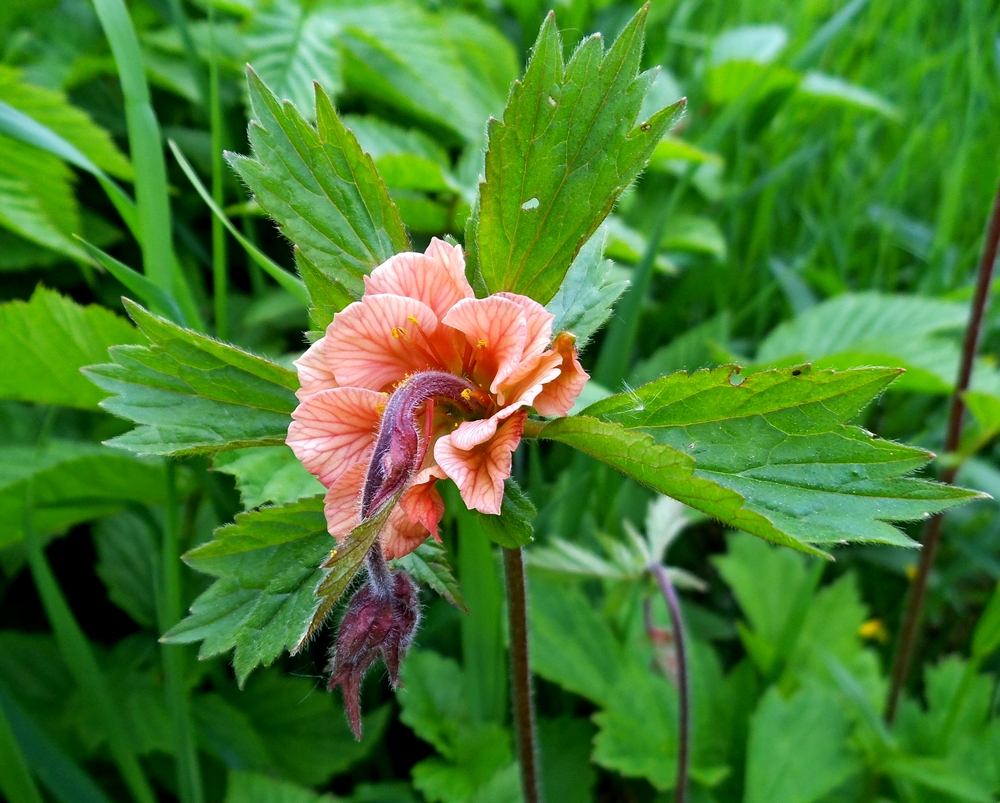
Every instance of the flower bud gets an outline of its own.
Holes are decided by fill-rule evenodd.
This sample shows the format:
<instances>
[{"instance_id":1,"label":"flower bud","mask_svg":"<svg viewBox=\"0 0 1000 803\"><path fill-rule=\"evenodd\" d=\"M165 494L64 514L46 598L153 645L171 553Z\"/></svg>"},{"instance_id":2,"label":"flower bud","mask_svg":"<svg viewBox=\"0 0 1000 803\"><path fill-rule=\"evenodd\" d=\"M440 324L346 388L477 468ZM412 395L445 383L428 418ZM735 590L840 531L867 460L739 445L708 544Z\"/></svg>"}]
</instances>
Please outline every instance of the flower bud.
<instances>
[{"instance_id":1,"label":"flower bud","mask_svg":"<svg viewBox=\"0 0 1000 803\"><path fill-rule=\"evenodd\" d=\"M341 685L347 714L356 739L361 740L360 694L363 677L381 655L388 668L393 688L399 687L399 664L412 642L420 617L418 590L411 578L401 570L391 571L382 563L379 571L369 571L369 579L351 598L341 624L336 643L331 652L329 690Z\"/></svg>"}]
</instances>

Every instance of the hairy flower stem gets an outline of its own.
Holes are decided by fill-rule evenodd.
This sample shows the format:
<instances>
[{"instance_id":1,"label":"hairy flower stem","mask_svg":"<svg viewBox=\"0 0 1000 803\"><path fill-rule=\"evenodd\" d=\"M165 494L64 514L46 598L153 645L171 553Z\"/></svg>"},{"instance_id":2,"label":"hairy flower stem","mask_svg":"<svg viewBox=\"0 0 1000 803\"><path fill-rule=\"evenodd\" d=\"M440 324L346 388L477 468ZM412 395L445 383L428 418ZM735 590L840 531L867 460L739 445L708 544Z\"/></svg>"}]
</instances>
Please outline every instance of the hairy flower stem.
<instances>
[{"instance_id":1,"label":"hairy flower stem","mask_svg":"<svg viewBox=\"0 0 1000 803\"><path fill-rule=\"evenodd\" d=\"M987 228L983 250L978 268L977 280L964 340L958 376L951 400L944 447L945 453L952 455L958 450L965 407L962 396L969 386L983 318L1000 240L1000 184L998 186ZM917 571L908 599L894 658L885 716L887 722L891 724L895 717L902 689L908 677L916 644L919 634L930 571L933 567L941 538L943 515L938 513L926 523L922 540L923 546ZM958 464L951 464L943 470L940 477L941 483L952 484L958 471Z\"/></svg>"},{"instance_id":2,"label":"hairy flower stem","mask_svg":"<svg viewBox=\"0 0 1000 803\"><path fill-rule=\"evenodd\" d=\"M677 677L679 700L679 742L674 797L675 803L685 803L687 796L691 736L689 675L683 621L678 597L664 566L655 563L650 566L650 570L657 582L663 595L670 616L677 656Z\"/></svg>"},{"instance_id":3,"label":"hairy flower stem","mask_svg":"<svg viewBox=\"0 0 1000 803\"><path fill-rule=\"evenodd\" d=\"M503 551L510 641L511 691L524 803L540 803L541 799L538 770L538 756L534 709L529 660L526 584L522 548L504 548Z\"/></svg>"}]
</instances>

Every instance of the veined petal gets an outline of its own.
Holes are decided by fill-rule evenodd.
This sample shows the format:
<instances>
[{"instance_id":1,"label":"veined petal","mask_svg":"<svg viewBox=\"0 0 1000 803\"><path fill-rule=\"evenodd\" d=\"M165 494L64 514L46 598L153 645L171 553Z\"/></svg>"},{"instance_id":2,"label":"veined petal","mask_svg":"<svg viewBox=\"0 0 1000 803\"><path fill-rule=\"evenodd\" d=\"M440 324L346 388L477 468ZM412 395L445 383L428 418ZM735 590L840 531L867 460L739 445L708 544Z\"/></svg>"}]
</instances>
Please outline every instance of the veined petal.
<instances>
[{"instance_id":1,"label":"veined petal","mask_svg":"<svg viewBox=\"0 0 1000 803\"><path fill-rule=\"evenodd\" d=\"M445 509L443 500L435 485L436 480L446 478L445 472L438 466L434 465L416 475L410 487L401 496L399 504L411 522L418 522L439 541L438 528Z\"/></svg>"},{"instance_id":2,"label":"veined petal","mask_svg":"<svg viewBox=\"0 0 1000 803\"><path fill-rule=\"evenodd\" d=\"M383 394L359 388L348 387L323 390L310 396L292 412L293 421L289 428L286 442L306 468L328 488L370 450L374 442L380 422L380 405L384 406L387 397Z\"/></svg>"},{"instance_id":3,"label":"veined petal","mask_svg":"<svg viewBox=\"0 0 1000 803\"><path fill-rule=\"evenodd\" d=\"M524 359L540 354L546 350L552 338L552 329L555 316L536 301L526 296L507 292L496 293L496 295L518 304L525 313L526 321L526 340L522 357Z\"/></svg>"},{"instance_id":4,"label":"veined petal","mask_svg":"<svg viewBox=\"0 0 1000 803\"><path fill-rule=\"evenodd\" d=\"M367 468L366 462L362 461L355 464L342 475L328 490L324 500L324 509L328 532L340 542L360 523L360 495Z\"/></svg>"},{"instance_id":5,"label":"veined petal","mask_svg":"<svg viewBox=\"0 0 1000 803\"><path fill-rule=\"evenodd\" d=\"M515 370L522 357L527 334L527 325L525 313L520 305L508 299L494 295L483 299L469 298L458 302L442 319L442 323L464 334L467 342L472 349L475 362L474 374L479 381L490 381L490 392L496 393L500 384Z\"/></svg>"},{"instance_id":6,"label":"veined petal","mask_svg":"<svg viewBox=\"0 0 1000 803\"><path fill-rule=\"evenodd\" d=\"M326 353L326 338L322 337L310 346L299 359L292 362L296 367L300 383L300 389L296 391L296 395L300 402L317 392L324 390L339 387Z\"/></svg>"},{"instance_id":7,"label":"veined petal","mask_svg":"<svg viewBox=\"0 0 1000 803\"><path fill-rule=\"evenodd\" d=\"M427 529L422 523L411 521L401 506L397 505L390 515L385 527L380 537L381 546L386 559L391 560L400 558L413 551L428 537L429 533Z\"/></svg>"},{"instance_id":8,"label":"veined petal","mask_svg":"<svg viewBox=\"0 0 1000 803\"><path fill-rule=\"evenodd\" d=\"M402 380L407 374L429 369L445 367L437 364L427 344L435 335L439 326L437 318L429 307L415 299L394 295L383 294L366 296L359 302L355 302L336 315L327 330L325 355L338 383L343 386L353 386L381 391Z\"/></svg>"},{"instance_id":9,"label":"veined petal","mask_svg":"<svg viewBox=\"0 0 1000 803\"><path fill-rule=\"evenodd\" d=\"M505 406L500 414L510 415L505 411L531 406L542 391L545 384L551 382L559 376L563 357L553 350L523 361L501 387L498 399Z\"/></svg>"},{"instance_id":10,"label":"veined petal","mask_svg":"<svg viewBox=\"0 0 1000 803\"><path fill-rule=\"evenodd\" d=\"M499 514L502 502L504 486L504 480L510 476L513 451L520 441L527 414L520 409L500 425L489 439L467 450L459 448L454 442L454 433L440 438L435 447L435 457L439 465L457 485L463 500L470 509L475 509L486 514Z\"/></svg>"},{"instance_id":11,"label":"veined petal","mask_svg":"<svg viewBox=\"0 0 1000 803\"><path fill-rule=\"evenodd\" d=\"M589 378L589 374L583 369L579 361L575 344L575 337L569 333L563 332L557 336L553 344L554 351L561 356L560 372L555 378L547 382L534 400L534 406L539 414L545 416L566 415L572 407Z\"/></svg>"},{"instance_id":12,"label":"veined petal","mask_svg":"<svg viewBox=\"0 0 1000 803\"><path fill-rule=\"evenodd\" d=\"M364 280L367 294L393 294L417 299L427 305L440 320L459 300L474 297L474 292L465 275L465 263L461 248L435 238L431 242L425 254L413 253L397 254L375 269Z\"/></svg>"}]
</instances>

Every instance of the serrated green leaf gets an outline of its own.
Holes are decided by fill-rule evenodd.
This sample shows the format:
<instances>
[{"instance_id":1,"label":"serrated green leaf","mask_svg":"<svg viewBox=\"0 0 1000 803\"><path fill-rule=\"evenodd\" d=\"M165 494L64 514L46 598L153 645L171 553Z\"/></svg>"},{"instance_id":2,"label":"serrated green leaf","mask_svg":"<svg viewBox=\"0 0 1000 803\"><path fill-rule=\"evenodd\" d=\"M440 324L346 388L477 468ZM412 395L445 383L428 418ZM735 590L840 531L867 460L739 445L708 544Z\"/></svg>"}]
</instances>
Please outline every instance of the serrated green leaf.
<instances>
[{"instance_id":1,"label":"serrated green leaf","mask_svg":"<svg viewBox=\"0 0 1000 803\"><path fill-rule=\"evenodd\" d=\"M39 536L59 532L75 524L111 514L131 502L149 504L163 501L166 489L166 477L162 464L156 461L143 460L91 443L53 438L44 446L0 445L0 547L19 541L24 537L24 507L28 483L32 481L34 490L33 526Z\"/></svg>"},{"instance_id":2,"label":"serrated green leaf","mask_svg":"<svg viewBox=\"0 0 1000 803\"><path fill-rule=\"evenodd\" d=\"M320 627L361 567L364 558L384 526L397 500L391 500L374 516L356 527L338 546L328 534L321 496L277 507L269 507L238 515L234 523L216 530L215 539L191 551L183 559L194 568L219 579L193 602L190 615L162 637L167 643L203 642L199 654L203 659L235 648L233 666L241 686L255 666L268 665L284 651L298 652Z\"/></svg>"},{"instance_id":3,"label":"serrated green leaf","mask_svg":"<svg viewBox=\"0 0 1000 803\"><path fill-rule=\"evenodd\" d=\"M851 731L851 723L836 694L829 690L810 686L800 690L789 700L783 700L777 688L772 687L762 700L752 720L747 750L747 771L745 803L815 803L861 770L860 761L846 748Z\"/></svg>"},{"instance_id":4,"label":"serrated green leaf","mask_svg":"<svg viewBox=\"0 0 1000 803\"><path fill-rule=\"evenodd\" d=\"M829 546L854 540L912 546L911 540L887 522L915 520L978 497L973 492L906 476L930 460L928 452L876 438L863 430L846 424L897 376L896 369L871 368L843 371L812 371L807 367L753 373L736 386L732 367L668 376L641 388L593 404L580 415L554 421L544 427L539 437L562 441L584 451L657 490L734 527L781 544L820 554L812 545Z\"/></svg>"},{"instance_id":5,"label":"serrated green leaf","mask_svg":"<svg viewBox=\"0 0 1000 803\"><path fill-rule=\"evenodd\" d=\"M447 560L445 548L438 542L427 540L420 544L417 549L397 561L415 580L430 587L453 605L468 614L469 612L452 569Z\"/></svg>"},{"instance_id":6,"label":"serrated green leaf","mask_svg":"<svg viewBox=\"0 0 1000 803\"><path fill-rule=\"evenodd\" d=\"M216 454L213 459L216 470L234 476L244 509L248 510L266 504L281 505L324 493L323 487L315 477L308 472L287 446L272 446L233 450Z\"/></svg>"},{"instance_id":7,"label":"serrated green leaf","mask_svg":"<svg viewBox=\"0 0 1000 803\"><path fill-rule=\"evenodd\" d=\"M323 334L336 313L354 301L354 297L343 284L322 271L306 258L297 246L294 251L297 270L302 279L309 297L309 319L314 331L318 333L317 337Z\"/></svg>"},{"instance_id":8,"label":"serrated green leaf","mask_svg":"<svg viewBox=\"0 0 1000 803\"><path fill-rule=\"evenodd\" d=\"M100 387L113 395L101 404L111 413L139 424L137 428L107 443L142 454L198 454L255 445L275 445L284 443L290 416L296 405L297 377L292 371L224 343L180 327L126 300L126 308L138 327L152 341L150 346L122 346L109 349L113 363L88 367L84 372Z\"/></svg>"},{"instance_id":9,"label":"serrated green leaf","mask_svg":"<svg viewBox=\"0 0 1000 803\"><path fill-rule=\"evenodd\" d=\"M321 497L238 515L234 523L218 529L213 540L186 554L185 561L197 570L219 578L191 605L191 614L162 637L167 643L188 643L201 641L200 658L207 658L235 648L233 664L241 686L254 666L268 665L284 651L298 648L320 603L314 592L326 573L320 566L335 544L327 531Z\"/></svg>"},{"instance_id":10,"label":"serrated green leaf","mask_svg":"<svg viewBox=\"0 0 1000 803\"><path fill-rule=\"evenodd\" d=\"M531 542L533 538L532 521L538 513L530 499L511 477L504 482L504 494L500 513L496 515L487 515L474 510L474 515L483 531L491 541L501 546L511 548L521 547Z\"/></svg>"},{"instance_id":11,"label":"serrated green leaf","mask_svg":"<svg viewBox=\"0 0 1000 803\"><path fill-rule=\"evenodd\" d=\"M611 316L613 305L628 286L629 282L614 275L614 262L603 258L603 250L607 235L600 229L584 245L571 264L558 291L545 308L555 316L553 332L569 331L576 336L578 349L582 351L591 338Z\"/></svg>"},{"instance_id":12,"label":"serrated green leaf","mask_svg":"<svg viewBox=\"0 0 1000 803\"><path fill-rule=\"evenodd\" d=\"M99 403L106 395L79 372L81 368L104 358L110 346L141 343L144 339L140 332L123 319L105 308L94 305L82 306L54 291L38 286L28 302L13 301L0 305L0 353L3 357L4 370L0 374L0 398L96 410Z\"/></svg>"},{"instance_id":13,"label":"serrated green leaf","mask_svg":"<svg viewBox=\"0 0 1000 803\"><path fill-rule=\"evenodd\" d=\"M656 145L683 110L683 101L662 109L644 121L636 119L655 73L638 74L646 14L645 8L634 17L605 55L599 34L585 40L564 68L561 37L551 14L543 24L524 78L514 85L502 121L491 120L476 235L479 272L488 292L509 291L525 294L544 304L553 299L577 253L610 211L619 195L640 174Z\"/></svg>"},{"instance_id":14,"label":"serrated green leaf","mask_svg":"<svg viewBox=\"0 0 1000 803\"><path fill-rule=\"evenodd\" d=\"M230 163L247 184L260 206L276 221L303 256L356 297L363 291L362 277L397 252L406 251L410 246L398 213L369 156L363 153L354 136L343 127L327 95L319 86L315 87L317 128L312 127L292 104L280 102L251 69L247 76L253 116L249 131L253 158L229 154Z\"/></svg>"}]
</instances>

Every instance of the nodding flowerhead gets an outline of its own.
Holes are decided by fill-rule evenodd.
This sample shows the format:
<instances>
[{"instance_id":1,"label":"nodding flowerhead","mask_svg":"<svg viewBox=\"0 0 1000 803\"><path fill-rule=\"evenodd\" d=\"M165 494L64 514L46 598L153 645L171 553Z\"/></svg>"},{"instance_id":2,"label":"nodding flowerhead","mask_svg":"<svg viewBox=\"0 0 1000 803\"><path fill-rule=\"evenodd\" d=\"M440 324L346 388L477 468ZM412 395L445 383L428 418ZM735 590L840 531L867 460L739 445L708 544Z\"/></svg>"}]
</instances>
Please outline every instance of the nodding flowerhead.
<instances>
[{"instance_id":1,"label":"nodding flowerhead","mask_svg":"<svg viewBox=\"0 0 1000 803\"><path fill-rule=\"evenodd\" d=\"M529 408L544 416L567 414L588 378L577 358L575 339L567 332L553 337L553 315L532 299L509 292L476 299L466 276L462 249L434 239L425 253L398 253L366 277L363 297L336 315L324 334L296 363L301 386L286 443L327 489L325 509L329 532L340 540L401 490L399 500L380 536L381 549L388 560L406 555L437 530L445 507L434 483L446 477L454 480L467 507L489 514L500 513L505 479L511 474L511 455L520 440Z\"/></svg>"}]
</instances>

